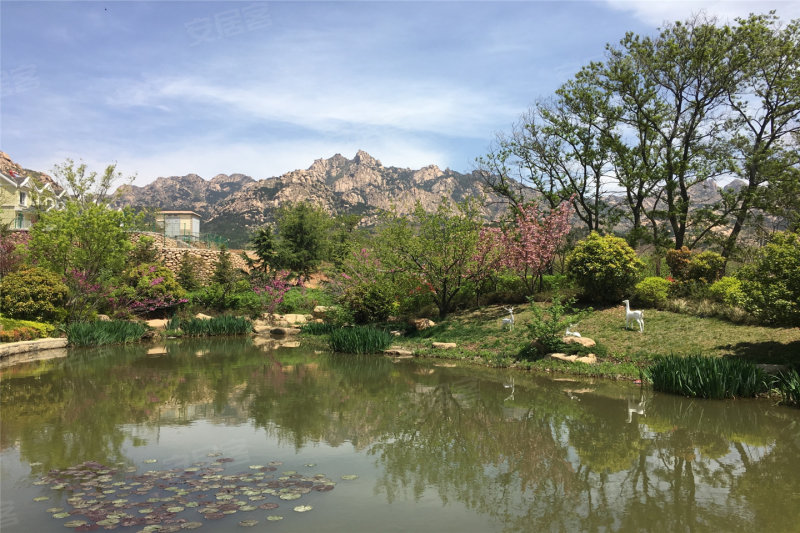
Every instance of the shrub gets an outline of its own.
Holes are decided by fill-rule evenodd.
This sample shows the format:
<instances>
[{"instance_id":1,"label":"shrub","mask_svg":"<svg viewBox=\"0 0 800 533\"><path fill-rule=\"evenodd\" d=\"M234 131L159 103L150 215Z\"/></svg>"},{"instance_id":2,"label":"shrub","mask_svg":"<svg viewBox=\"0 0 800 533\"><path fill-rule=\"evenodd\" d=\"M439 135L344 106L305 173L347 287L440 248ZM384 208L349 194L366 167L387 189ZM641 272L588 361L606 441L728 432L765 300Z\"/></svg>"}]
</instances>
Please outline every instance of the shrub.
<instances>
[{"instance_id":1,"label":"shrub","mask_svg":"<svg viewBox=\"0 0 800 533\"><path fill-rule=\"evenodd\" d=\"M188 301L185 297L186 293L174 278L173 272L164 266L157 264L143 264L132 268L124 273L122 277L122 286L115 290L113 296L117 305L126 307L132 313L138 315L145 315L157 311L162 312L167 309L175 307Z\"/></svg>"},{"instance_id":2,"label":"shrub","mask_svg":"<svg viewBox=\"0 0 800 533\"><path fill-rule=\"evenodd\" d=\"M697 280L706 283L711 283L719 279L723 274L725 267L725 258L718 253L711 251L705 251L700 253L693 255L689 263L688 274L688 279L693 280Z\"/></svg>"},{"instance_id":3,"label":"shrub","mask_svg":"<svg viewBox=\"0 0 800 533\"><path fill-rule=\"evenodd\" d=\"M51 336L55 329L54 325L45 323L25 320L19 320L8 318L0 318L0 341L5 342L13 342L19 340L29 340ZM26 337L24 338L14 338L16 337Z\"/></svg>"},{"instance_id":4,"label":"shrub","mask_svg":"<svg viewBox=\"0 0 800 533\"><path fill-rule=\"evenodd\" d=\"M368 326L355 326L351 327L338 328L330 333L329 340L329 345L332 351L337 352L354 353L358 354L379 352L387 348L391 343L393 338L391 334L385 330L375 328Z\"/></svg>"},{"instance_id":5,"label":"shrub","mask_svg":"<svg viewBox=\"0 0 800 533\"><path fill-rule=\"evenodd\" d=\"M689 270L692 256L692 252L684 245L680 250L674 249L668 250L665 257L671 275L675 280L682 281L689 279Z\"/></svg>"},{"instance_id":6,"label":"shrub","mask_svg":"<svg viewBox=\"0 0 800 533\"><path fill-rule=\"evenodd\" d=\"M351 311L354 322L358 324L365 324L386 321L389 316L397 313L399 306L395 298L395 292L393 287L386 283L377 283L370 285L350 288L343 293L339 301Z\"/></svg>"},{"instance_id":7,"label":"shrub","mask_svg":"<svg viewBox=\"0 0 800 533\"><path fill-rule=\"evenodd\" d=\"M668 280L660 277L649 277L636 284L634 291L634 299L637 304L643 306L660 308L666 306L668 299L669 291L671 284Z\"/></svg>"},{"instance_id":8,"label":"shrub","mask_svg":"<svg viewBox=\"0 0 800 533\"><path fill-rule=\"evenodd\" d=\"M240 278L239 273L234 269L230 253L227 248L227 246L223 244L220 249L213 266L213 271L211 279L212 282L221 285L229 290Z\"/></svg>"},{"instance_id":9,"label":"shrub","mask_svg":"<svg viewBox=\"0 0 800 533\"><path fill-rule=\"evenodd\" d=\"M630 292L636 280L639 270L643 268L643 263L625 240L611 235L601 236L593 231L587 238L579 242L567 258L566 267L569 274L577 283L587 300L597 302L617 302Z\"/></svg>"},{"instance_id":10,"label":"shrub","mask_svg":"<svg viewBox=\"0 0 800 533\"><path fill-rule=\"evenodd\" d=\"M68 294L68 288L57 274L42 268L33 267L28 269L10 273L0 281L0 312L12 318L40 321L60 321L65 318L66 312L63 307L66 302Z\"/></svg>"},{"instance_id":11,"label":"shrub","mask_svg":"<svg viewBox=\"0 0 800 533\"><path fill-rule=\"evenodd\" d=\"M200 319L196 318L186 319L172 319L168 325L168 329L172 330L179 329L185 334L189 336L210 336L233 335L245 335L252 332L252 324L247 318L225 315L209 319Z\"/></svg>"},{"instance_id":12,"label":"shrub","mask_svg":"<svg viewBox=\"0 0 800 533\"><path fill-rule=\"evenodd\" d=\"M709 296L716 301L730 306L743 307L745 296L742 290L742 282L738 278L725 276L712 284L709 289Z\"/></svg>"},{"instance_id":13,"label":"shrub","mask_svg":"<svg viewBox=\"0 0 800 533\"><path fill-rule=\"evenodd\" d=\"M766 374L752 363L741 359L694 356L683 357L672 355L655 357L653 364L646 371L648 378L653 382L653 390L692 397L715 399L753 397L769 389L769 380Z\"/></svg>"},{"instance_id":14,"label":"shrub","mask_svg":"<svg viewBox=\"0 0 800 533\"><path fill-rule=\"evenodd\" d=\"M134 266L142 264L149 264L156 263L158 260L160 255L158 251L155 247L155 240L151 237L144 235L140 235L129 254L128 261L129 265Z\"/></svg>"},{"instance_id":15,"label":"shrub","mask_svg":"<svg viewBox=\"0 0 800 533\"><path fill-rule=\"evenodd\" d=\"M288 289L278 307L278 310L282 313L291 313L306 314L311 313L316 306L320 305L329 306L333 304L333 299L328 293L321 289L316 288L298 287L293 287Z\"/></svg>"},{"instance_id":16,"label":"shrub","mask_svg":"<svg viewBox=\"0 0 800 533\"><path fill-rule=\"evenodd\" d=\"M775 325L800 326L800 233L781 232L774 235L767 244L758 251L754 263L745 266L737 273L737 277L742 280L742 290L745 296L745 305L761 322Z\"/></svg>"},{"instance_id":17,"label":"shrub","mask_svg":"<svg viewBox=\"0 0 800 533\"><path fill-rule=\"evenodd\" d=\"M146 327L141 323L122 320L107 321L75 322L67 325L66 330L68 341L72 346L91 346L133 342L139 340L146 331Z\"/></svg>"},{"instance_id":18,"label":"shrub","mask_svg":"<svg viewBox=\"0 0 800 533\"><path fill-rule=\"evenodd\" d=\"M533 316L527 326L532 342L546 352L562 351L563 347L562 339L568 325L576 324L584 317L592 312L591 308L580 310L573 307L575 300L571 299L562 300L561 295L557 293L552 296L551 305L545 309L531 300L530 310Z\"/></svg>"}]
</instances>

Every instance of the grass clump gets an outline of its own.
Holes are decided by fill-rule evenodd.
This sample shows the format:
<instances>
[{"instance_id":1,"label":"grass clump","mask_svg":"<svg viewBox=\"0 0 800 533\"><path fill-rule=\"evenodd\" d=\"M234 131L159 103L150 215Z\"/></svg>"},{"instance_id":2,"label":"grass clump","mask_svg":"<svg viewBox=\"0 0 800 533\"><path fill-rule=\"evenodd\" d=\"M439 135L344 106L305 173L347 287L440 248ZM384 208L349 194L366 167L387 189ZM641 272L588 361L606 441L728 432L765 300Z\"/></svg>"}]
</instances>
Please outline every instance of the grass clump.
<instances>
[{"instance_id":1,"label":"grass clump","mask_svg":"<svg viewBox=\"0 0 800 533\"><path fill-rule=\"evenodd\" d=\"M185 336L220 336L245 335L252 332L252 324L250 320L244 317L236 317L227 315L223 315L209 319L201 319L197 318L185 319L173 318L168 325L168 330L181 330Z\"/></svg>"},{"instance_id":2,"label":"grass clump","mask_svg":"<svg viewBox=\"0 0 800 533\"><path fill-rule=\"evenodd\" d=\"M696 355L684 357L670 355L654 357L654 362L646 371L646 375L652 382L654 390L687 396L714 399L753 397L769 389L769 380L765 373L750 362L732 358L719 358Z\"/></svg>"},{"instance_id":3,"label":"grass clump","mask_svg":"<svg viewBox=\"0 0 800 533\"><path fill-rule=\"evenodd\" d=\"M393 339L392 335L385 330L367 326L355 326L336 329L330 333L329 340L329 345L332 351L337 352L352 353L359 354L379 352L387 348L391 343Z\"/></svg>"},{"instance_id":4,"label":"grass clump","mask_svg":"<svg viewBox=\"0 0 800 533\"><path fill-rule=\"evenodd\" d=\"M146 327L141 323L122 320L78 322L70 323L65 328L69 344L76 346L93 346L134 342L140 339L146 331Z\"/></svg>"},{"instance_id":5,"label":"grass clump","mask_svg":"<svg viewBox=\"0 0 800 533\"><path fill-rule=\"evenodd\" d=\"M777 376L774 384L778 391L781 397L781 403L785 405L796 407L800 407L800 376L797 371L793 370L786 373L781 373Z\"/></svg>"},{"instance_id":6,"label":"grass clump","mask_svg":"<svg viewBox=\"0 0 800 533\"><path fill-rule=\"evenodd\" d=\"M50 337L55 330L55 326L50 324L35 321L23 320L0 317L0 342L12 342L24 340L32 340L45 337Z\"/></svg>"},{"instance_id":7,"label":"grass clump","mask_svg":"<svg viewBox=\"0 0 800 533\"><path fill-rule=\"evenodd\" d=\"M337 326L331 323L325 322L310 322L303 325L301 329L303 333L306 333L312 335L325 335L329 334L335 330Z\"/></svg>"}]
</instances>

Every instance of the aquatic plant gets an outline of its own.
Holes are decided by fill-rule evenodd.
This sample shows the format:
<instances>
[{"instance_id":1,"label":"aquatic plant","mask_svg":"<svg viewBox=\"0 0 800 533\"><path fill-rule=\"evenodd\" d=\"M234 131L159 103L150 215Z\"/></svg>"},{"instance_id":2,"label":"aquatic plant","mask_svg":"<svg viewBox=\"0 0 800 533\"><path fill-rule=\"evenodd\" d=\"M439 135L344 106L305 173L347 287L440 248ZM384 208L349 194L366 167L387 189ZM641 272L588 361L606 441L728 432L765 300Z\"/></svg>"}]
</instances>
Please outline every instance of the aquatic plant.
<instances>
[{"instance_id":1,"label":"aquatic plant","mask_svg":"<svg viewBox=\"0 0 800 533\"><path fill-rule=\"evenodd\" d=\"M169 329L179 329L183 331L185 335L192 336L244 335L252 332L252 325L251 321L244 317L236 317L228 315L224 315L208 319L190 318L192 319L172 319L168 325Z\"/></svg>"},{"instance_id":2,"label":"aquatic plant","mask_svg":"<svg viewBox=\"0 0 800 533\"><path fill-rule=\"evenodd\" d=\"M774 385L781 397L781 404L797 407L800 407L800 376L796 370L791 371L778 374L775 380Z\"/></svg>"},{"instance_id":3,"label":"aquatic plant","mask_svg":"<svg viewBox=\"0 0 800 533\"><path fill-rule=\"evenodd\" d=\"M87 322L76 322L68 324L65 328L69 344L76 346L88 346L112 344L133 342L138 340L145 334L146 328L142 323L121 320L103 321L99 320Z\"/></svg>"},{"instance_id":4,"label":"aquatic plant","mask_svg":"<svg viewBox=\"0 0 800 533\"><path fill-rule=\"evenodd\" d=\"M654 390L687 396L714 399L752 397L769 389L769 378L763 371L750 362L739 359L710 357L696 355L683 357L674 355L654 357L654 363L645 371L653 386Z\"/></svg>"},{"instance_id":5,"label":"aquatic plant","mask_svg":"<svg viewBox=\"0 0 800 533\"><path fill-rule=\"evenodd\" d=\"M329 346L335 352L339 352L354 353L358 354L379 352L387 348L392 343L392 336L388 331L368 326L355 326L349 327L339 328L331 332L329 339Z\"/></svg>"},{"instance_id":6,"label":"aquatic plant","mask_svg":"<svg viewBox=\"0 0 800 533\"><path fill-rule=\"evenodd\" d=\"M199 518L216 521L242 512L269 511L280 508L279 504L268 500L293 501L313 492L323 493L332 490L336 483L323 474L303 475L291 470L278 475L273 474L282 463L278 460L264 465L250 465L248 472L226 473L223 464L233 462L234 458L220 457L212 462L200 462L181 468L154 470L149 467L156 459L144 460L149 465L146 471L140 473L135 465L124 468L88 461L68 468L52 470L33 484L48 487L54 492L49 496L39 496L33 501L53 503L50 496L59 501L62 494L67 495L62 507L51 507L47 509L54 519L69 519L62 524L77 531L87 531L101 528L112 529L119 527L146 526L142 531L177 531L183 529L195 529L205 524ZM259 520L239 520L239 526L250 527L258 524ZM293 506L293 510L300 513L312 510L310 505ZM282 519L281 515L268 515L270 521ZM355 479L356 475L342 478ZM208 456L220 455L215 452Z\"/></svg>"}]
</instances>

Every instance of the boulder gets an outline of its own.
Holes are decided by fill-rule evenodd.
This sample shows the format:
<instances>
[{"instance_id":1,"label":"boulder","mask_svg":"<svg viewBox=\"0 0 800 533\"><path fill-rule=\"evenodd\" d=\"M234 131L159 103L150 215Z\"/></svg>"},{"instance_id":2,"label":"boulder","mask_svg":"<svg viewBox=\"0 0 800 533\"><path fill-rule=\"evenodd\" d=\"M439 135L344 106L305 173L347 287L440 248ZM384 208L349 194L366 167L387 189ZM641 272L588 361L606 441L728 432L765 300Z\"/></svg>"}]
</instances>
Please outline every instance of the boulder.
<instances>
[{"instance_id":1,"label":"boulder","mask_svg":"<svg viewBox=\"0 0 800 533\"><path fill-rule=\"evenodd\" d=\"M195 316L195 318L203 320L208 320L213 318L214 317L201 313L197 313Z\"/></svg>"},{"instance_id":2,"label":"boulder","mask_svg":"<svg viewBox=\"0 0 800 533\"><path fill-rule=\"evenodd\" d=\"M298 341L285 341L283 342L279 342L277 346L277 347L286 348L296 348L300 347L300 342Z\"/></svg>"},{"instance_id":3,"label":"boulder","mask_svg":"<svg viewBox=\"0 0 800 533\"><path fill-rule=\"evenodd\" d=\"M436 325L433 321L427 318L422 318L418 319L413 319L410 324L416 329L420 331L432 327Z\"/></svg>"},{"instance_id":4,"label":"boulder","mask_svg":"<svg viewBox=\"0 0 800 533\"><path fill-rule=\"evenodd\" d=\"M562 342L566 344L577 344L581 345L585 347L592 347L596 346L596 342L590 338L586 337L566 336L562 338Z\"/></svg>"},{"instance_id":5,"label":"boulder","mask_svg":"<svg viewBox=\"0 0 800 533\"><path fill-rule=\"evenodd\" d=\"M403 332L399 330L393 330L389 333L393 336L397 336L395 337L403 336Z\"/></svg>"},{"instance_id":6,"label":"boulder","mask_svg":"<svg viewBox=\"0 0 800 533\"><path fill-rule=\"evenodd\" d=\"M391 347L383 351L384 354L395 356L413 356L413 352L399 347Z\"/></svg>"},{"instance_id":7,"label":"boulder","mask_svg":"<svg viewBox=\"0 0 800 533\"><path fill-rule=\"evenodd\" d=\"M166 328L168 321L167 319L154 319L146 321L147 326L148 326L154 329L166 329Z\"/></svg>"},{"instance_id":8,"label":"boulder","mask_svg":"<svg viewBox=\"0 0 800 533\"><path fill-rule=\"evenodd\" d=\"M108 315L102 314L98 314L96 318L99 321L111 321L111 319ZM0 329L2 329L2 326L0 326Z\"/></svg>"},{"instance_id":9,"label":"boulder","mask_svg":"<svg viewBox=\"0 0 800 533\"><path fill-rule=\"evenodd\" d=\"M322 319L326 318L329 313L333 308L329 306L321 306L319 305L314 307L312 314L314 318Z\"/></svg>"},{"instance_id":10,"label":"boulder","mask_svg":"<svg viewBox=\"0 0 800 533\"><path fill-rule=\"evenodd\" d=\"M279 336L292 335L300 333L300 328L284 327L274 327L270 330L270 334Z\"/></svg>"},{"instance_id":11,"label":"boulder","mask_svg":"<svg viewBox=\"0 0 800 533\"><path fill-rule=\"evenodd\" d=\"M287 314L283 315L283 319L290 325L299 325L306 324L308 321L305 315L297 314Z\"/></svg>"},{"instance_id":12,"label":"boulder","mask_svg":"<svg viewBox=\"0 0 800 533\"><path fill-rule=\"evenodd\" d=\"M457 347L457 344L452 342L432 342L432 347L436 349L453 349Z\"/></svg>"},{"instance_id":13,"label":"boulder","mask_svg":"<svg viewBox=\"0 0 800 533\"><path fill-rule=\"evenodd\" d=\"M562 353L551 353L546 356L551 359L564 361L569 362L578 362L588 364L597 364L597 359L595 354L588 354L587 356L569 355Z\"/></svg>"}]
</instances>

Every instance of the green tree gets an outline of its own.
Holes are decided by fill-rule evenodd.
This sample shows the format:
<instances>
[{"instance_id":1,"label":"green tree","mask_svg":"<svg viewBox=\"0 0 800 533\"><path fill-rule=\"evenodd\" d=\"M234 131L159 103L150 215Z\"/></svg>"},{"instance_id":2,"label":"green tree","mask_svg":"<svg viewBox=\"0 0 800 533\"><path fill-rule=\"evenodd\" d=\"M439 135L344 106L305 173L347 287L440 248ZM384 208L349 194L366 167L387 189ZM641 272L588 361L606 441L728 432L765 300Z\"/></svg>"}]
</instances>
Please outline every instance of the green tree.
<instances>
[{"instance_id":1,"label":"green tree","mask_svg":"<svg viewBox=\"0 0 800 533\"><path fill-rule=\"evenodd\" d=\"M267 272L272 268L274 271L277 258L277 244L270 226L264 226L255 230L248 243L258 258L254 260L245 254L242 255L249 267L263 273Z\"/></svg>"},{"instance_id":2,"label":"green tree","mask_svg":"<svg viewBox=\"0 0 800 533\"><path fill-rule=\"evenodd\" d=\"M453 310L454 300L479 273L475 268L476 258L476 247L479 239L481 224L476 206L473 202L466 201L454 207L444 201L434 213L427 213L418 202L413 213L413 221L408 218L395 215L389 217L377 238L380 256L383 264L392 271L402 273L417 280L418 284L427 287L442 319Z\"/></svg>"},{"instance_id":3,"label":"green tree","mask_svg":"<svg viewBox=\"0 0 800 533\"><path fill-rule=\"evenodd\" d=\"M778 18L773 14L767 15L752 15L747 19L740 19L736 32L736 52L742 59L743 70L740 81L728 94L733 117L728 124L731 134L730 147L734 162L733 173L747 183L731 198L734 208L734 225L723 245L722 255L727 259L733 253L739 236L754 207L766 204L757 197L770 190L785 194L794 192L794 199L798 199L798 190L788 191L796 181L800 156L795 138L800 132L800 43L800 20L781 28Z\"/></svg>"},{"instance_id":4,"label":"green tree","mask_svg":"<svg viewBox=\"0 0 800 533\"><path fill-rule=\"evenodd\" d=\"M213 270L211 280L212 282L220 285L225 288L232 288L238 279L237 273L233 266L231 255L227 248L227 246L223 244L220 248L219 252L213 266Z\"/></svg>"},{"instance_id":5,"label":"green tree","mask_svg":"<svg viewBox=\"0 0 800 533\"><path fill-rule=\"evenodd\" d=\"M115 275L123 270L131 247L126 230L131 225L134 218L130 211L117 211L100 204L91 204L83 205L75 201L68 201L64 210L53 210L41 214L40 218L32 228L29 249L32 257L38 264L63 276L73 270L83 272L90 281Z\"/></svg>"},{"instance_id":6,"label":"green tree","mask_svg":"<svg viewBox=\"0 0 800 533\"><path fill-rule=\"evenodd\" d=\"M276 235L277 239L275 267L288 269L308 277L319 265L326 256L328 249L328 230L331 225L331 217L323 209L304 202L282 206L276 214Z\"/></svg>"}]
</instances>

